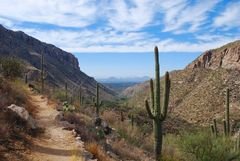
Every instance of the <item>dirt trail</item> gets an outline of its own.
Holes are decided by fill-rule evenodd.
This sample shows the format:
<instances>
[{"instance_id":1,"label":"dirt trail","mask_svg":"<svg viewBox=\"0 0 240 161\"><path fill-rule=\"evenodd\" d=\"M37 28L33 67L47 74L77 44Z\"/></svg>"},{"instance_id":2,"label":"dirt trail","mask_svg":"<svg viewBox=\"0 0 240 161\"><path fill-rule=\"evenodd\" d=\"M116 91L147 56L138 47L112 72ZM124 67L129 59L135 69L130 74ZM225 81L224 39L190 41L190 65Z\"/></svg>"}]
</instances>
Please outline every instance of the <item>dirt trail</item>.
<instances>
[{"instance_id":1,"label":"dirt trail","mask_svg":"<svg viewBox=\"0 0 240 161\"><path fill-rule=\"evenodd\" d=\"M38 108L38 112L37 117L36 119L39 126L45 128L45 132L44 133L40 138L34 139L33 140L33 145L31 148L31 153L29 156L29 160L38 161L85 161L84 157L83 156L82 158L84 149L82 144L77 143L71 131L62 130L63 126L62 128L55 120L55 118L59 112L55 110L54 105L55 104L48 104L48 100L45 98L43 98L39 95L33 94L29 97L31 97L33 104L37 106Z\"/></svg>"}]
</instances>

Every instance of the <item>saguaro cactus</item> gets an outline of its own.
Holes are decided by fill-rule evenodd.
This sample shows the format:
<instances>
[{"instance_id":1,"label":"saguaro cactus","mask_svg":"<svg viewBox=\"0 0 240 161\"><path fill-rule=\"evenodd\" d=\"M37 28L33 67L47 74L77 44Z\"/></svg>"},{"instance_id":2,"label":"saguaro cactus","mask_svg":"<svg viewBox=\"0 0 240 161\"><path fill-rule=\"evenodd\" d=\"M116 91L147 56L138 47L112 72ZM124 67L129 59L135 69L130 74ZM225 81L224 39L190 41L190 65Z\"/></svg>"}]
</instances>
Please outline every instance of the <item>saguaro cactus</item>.
<instances>
[{"instance_id":1,"label":"saguaro cactus","mask_svg":"<svg viewBox=\"0 0 240 161\"><path fill-rule=\"evenodd\" d=\"M44 55L42 51L41 56L41 74L40 72L41 76L40 75L41 79L40 77L41 85L41 92L43 95L44 89L44 82L47 77L47 74L45 70L44 69Z\"/></svg>"},{"instance_id":2,"label":"saguaro cactus","mask_svg":"<svg viewBox=\"0 0 240 161\"><path fill-rule=\"evenodd\" d=\"M224 131L224 135L226 138L227 134L227 124L225 119L223 121Z\"/></svg>"},{"instance_id":3,"label":"saguaro cactus","mask_svg":"<svg viewBox=\"0 0 240 161\"><path fill-rule=\"evenodd\" d=\"M134 124L134 115L132 113L131 118L131 124L133 130Z\"/></svg>"},{"instance_id":4,"label":"saguaro cactus","mask_svg":"<svg viewBox=\"0 0 240 161\"><path fill-rule=\"evenodd\" d=\"M122 111L121 111L120 115L121 113L121 122L124 122L124 115Z\"/></svg>"},{"instance_id":5,"label":"saguaro cactus","mask_svg":"<svg viewBox=\"0 0 240 161\"><path fill-rule=\"evenodd\" d=\"M150 83L150 89L152 106L151 110L147 99L145 102L146 109L150 118L153 119L154 126L155 148L155 155L156 161L160 161L161 160L162 144L163 133L162 128L163 121L166 119L168 106L169 101L170 89L170 81L169 74L170 73L166 72L165 77L165 82L164 101L162 106L161 108L160 101L160 81L159 62L159 58L158 49L159 48L155 47L155 92L154 94L153 81L151 78Z\"/></svg>"},{"instance_id":6,"label":"saguaro cactus","mask_svg":"<svg viewBox=\"0 0 240 161\"><path fill-rule=\"evenodd\" d=\"M82 85L80 85L79 90L79 107L82 107L83 102L82 89Z\"/></svg>"},{"instance_id":7,"label":"saguaro cactus","mask_svg":"<svg viewBox=\"0 0 240 161\"><path fill-rule=\"evenodd\" d=\"M214 133L214 134L217 138L218 135L218 132L216 119L213 119Z\"/></svg>"},{"instance_id":8,"label":"saguaro cactus","mask_svg":"<svg viewBox=\"0 0 240 161\"><path fill-rule=\"evenodd\" d=\"M65 83L65 98L67 102L68 100L68 86L66 81Z\"/></svg>"},{"instance_id":9,"label":"saguaro cactus","mask_svg":"<svg viewBox=\"0 0 240 161\"><path fill-rule=\"evenodd\" d=\"M28 84L28 76L29 75L25 74L25 84Z\"/></svg>"},{"instance_id":10,"label":"saguaro cactus","mask_svg":"<svg viewBox=\"0 0 240 161\"><path fill-rule=\"evenodd\" d=\"M99 108L103 105L102 101L99 100L99 83L97 83L96 88L96 101L94 105L96 109L96 117L99 118Z\"/></svg>"},{"instance_id":11,"label":"saguaro cactus","mask_svg":"<svg viewBox=\"0 0 240 161\"><path fill-rule=\"evenodd\" d=\"M226 123L227 127L226 125L227 131L227 135L231 134L230 133L230 127L229 112L229 93L230 93L228 88L227 87L226 94L226 102L225 117Z\"/></svg>"},{"instance_id":12,"label":"saguaro cactus","mask_svg":"<svg viewBox=\"0 0 240 161\"><path fill-rule=\"evenodd\" d=\"M44 89L44 56L42 51L41 58L41 93L43 93Z\"/></svg>"}]
</instances>

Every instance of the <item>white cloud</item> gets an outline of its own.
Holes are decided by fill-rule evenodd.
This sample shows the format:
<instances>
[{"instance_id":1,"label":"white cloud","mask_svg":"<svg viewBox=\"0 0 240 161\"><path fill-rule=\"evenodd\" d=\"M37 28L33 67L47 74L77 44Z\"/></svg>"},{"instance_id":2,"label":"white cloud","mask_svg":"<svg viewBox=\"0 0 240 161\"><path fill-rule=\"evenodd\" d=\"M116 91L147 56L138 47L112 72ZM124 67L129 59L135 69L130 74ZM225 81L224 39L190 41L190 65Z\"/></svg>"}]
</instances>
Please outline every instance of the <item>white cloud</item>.
<instances>
[{"instance_id":1,"label":"white cloud","mask_svg":"<svg viewBox=\"0 0 240 161\"><path fill-rule=\"evenodd\" d=\"M0 23L4 24L12 29L25 31L26 33L35 37L45 42L50 43L71 52L146 52L151 51L154 46L158 45L160 50L166 52L191 52L202 51L217 47L231 41L235 40L240 37L226 34L218 35L214 33L214 29L208 33L202 33L196 36L192 33L193 42L181 40L174 40L176 37L168 37L164 34L165 38L161 40L161 27L165 31L171 32L177 34L181 34L187 32L192 32L200 30L209 22L209 13L213 10L220 0L207 0L197 1L181 0L168 1L164 0L111 0L40 0L36 1L30 0L0 0ZM236 8L240 7L239 3L231 3L227 8L214 22L215 26L224 27L228 25L236 26L240 23L237 19L240 11ZM75 30L67 28L45 29L41 28L41 24L36 28L21 27L24 21L40 23L49 23L57 26L78 27L85 27L100 22L101 25L94 25L95 29L83 28L76 28ZM145 30L144 27L154 25L155 29L159 28L159 32Z\"/></svg>"},{"instance_id":2,"label":"white cloud","mask_svg":"<svg viewBox=\"0 0 240 161\"><path fill-rule=\"evenodd\" d=\"M155 0L136 0L128 1L128 2L133 4L129 5L126 1L122 0L116 0L111 3L110 2L110 6L107 10L107 14L109 25L114 28L118 30L125 31L133 31L142 29L144 27L148 26L154 20L154 16L156 11L155 8L156 4Z\"/></svg>"},{"instance_id":3,"label":"white cloud","mask_svg":"<svg viewBox=\"0 0 240 161\"><path fill-rule=\"evenodd\" d=\"M230 3L222 13L223 14L221 14L217 17L216 18L214 21L213 26L216 27L225 27L229 29L235 27L240 27L240 18L239 20L240 12L240 2L235 2L237 3Z\"/></svg>"},{"instance_id":4,"label":"white cloud","mask_svg":"<svg viewBox=\"0 0 240 161\"><path fill-rule=\"evenodd\" d=\"M86 26L95 22L97 7L95 4L97 0L0 0L0 16L6 19L11 19L17 21L25 22L46 23L60 26L81 27Z\"/></svg>"},{"instance_id":5,"label":"white cloud","mask_svg":"<svg viewBox=\"0 0 240 161\"><path fill-rule=\"evenodd\" d=\"M53 44L67 51L72 52L147 52L152 51L153 47L157 45L161 52L202 52L206 50L218 47L232 41L237 40L238 36L222 36L214 35L216 36L207 35L203 35L197 36L197 39L201 41L197 42L183 42L177 41L173 39L161 39L150 36L148 33L142 32L124 32L120 33L110 29L106 30L86 30L82 31L60 30L46 30L24 29L20 29L23 31L45 42Z\"/></svg>"},{"instance_id":6,"label":"white cloud","mask_svg":"<svg viewBox=\"0 0 240 161\"><path fill-rule=\"evenodd\" d=\"M0 18L0 24L1 24L6 27L13 27L15 23L8 19L1 17Z\"/></svg>"},{"instance_id":7,"label":"white cloud","mask_svg":"<svg viewBox=\"0 0 240 161\"><path fill-rule=\"evenodd\" d=\"M212 1L206 0L198 1L198 3L192 4L185 0L179 0L174 4L165 8L163 8L165 11L164 23L165 27L163 31L167 32L168 31L173 31L177 34L185 32L193 32L199 30L199 29L202 25L206 23L208 17L208 13L213 10L213 9L220 0L210 0Z\"/></svg>"}]
</instances>

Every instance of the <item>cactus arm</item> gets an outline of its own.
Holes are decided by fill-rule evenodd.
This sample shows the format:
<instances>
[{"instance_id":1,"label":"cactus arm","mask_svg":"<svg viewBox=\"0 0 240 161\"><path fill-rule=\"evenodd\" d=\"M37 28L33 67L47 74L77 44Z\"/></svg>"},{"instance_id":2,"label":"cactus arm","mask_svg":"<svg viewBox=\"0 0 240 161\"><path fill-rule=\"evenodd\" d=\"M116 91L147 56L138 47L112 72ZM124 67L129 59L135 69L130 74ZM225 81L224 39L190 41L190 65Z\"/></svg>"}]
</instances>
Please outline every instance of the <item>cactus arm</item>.
<instances>
[{"instance_id":1,"label":"cactus arm","mask_svg":"<svg viewBox=\"0 0 240 161\"><path fill-rule=\"evenodd\" d=\"M216 119L213 119L213 122L215 134L216 138L218 136L218 132Z\"/></svg>"},{"instance_id":2,"label":"cactus arm","mask_svg":"<svg viewBox=\"0 0 240 161\"><path fill-rule=\"evenodd\" d=\"M97 83L96 90L96 104L99 105L99 83Z\"/></svg>"},{"instance_id":3,"label":"cactus arm","mask_svg":"<svg viewBox=\"0 0 240 161\"><path fill-rule=\"evenodd\" d=\"M44 87L44 56L42 51L41 58L41 92L43 95Z\"/></svg>"},{"instance_id":4,"label":"cactus arm","mask_svg":"<svg viewBox=\"0 0 240 161\"><path fill-rule=\"evenodd\" d=\"M164 120L165 120L165 119L167 115L168 106L169 102L170 88L170 86L171 82L170 84L169 74L170 73L166 72L165 77L165 87L164 91L165 89L164 96L164 100L162 112L162 116L161 119Z\"/></svg>"},{"instance_id":5,"label":"cactus arm","mask_svg":"<svg viewBox=\"0 0 240 161\"><path fill-rule=\"evenodd\" d=\"M100 101L99 107L103 105L103 101Z\"/></svg>"},{"instance_id":6,"label":"cactus arm","mask_svg":"<svg viewBox=\"0 0 240 161\"><path fill-rule=\"evenodd\" d=\"M223 121L224 129L224 134L226 138L227 135L227 124L225 118Z\"/></svg>"},{"instance_id":7,"label":"cactus arm","mask_svg":"<svg viewBox=\"0 0 240 161\"><path fill-rule=\"evenodd\" d=\"M213 123L212 125L211 123L210 127L213 135L215 135L215 131Z\"/></svg>"},{"instance_id":8,"label":"cactus arm","mask_svg":"<svg viewBox=\"0 0 240 161\"><path fill-rule=\"evenodd\" d=\"M153 81L151 78L150 83L150 92L151 96L152 110L154 114L154 92Z\"/></svg>"},{"instance_id":9,"label":"cactus arm","mask_svg":"<svg viewBox=\"0 0 240 161\"><path fill-rule=\"evenodd\" d=\"M153 115L149 106L149 104L147 100L145 100L145 106L148 114L151 119L155 119L155 117Z\"/></svg>"},{"instance_id":10,"label":"cactus arm","mask_svg":"<svg viewBox=\"0 0 240 161\"><path fill-rule=\"evenodd\" d=\"M160 79L159 64L159 58L158 49L156 46L154 50L155 54L155 102L154 106L156 107L155 110L156 110L155 112L156 116L160 117L159 116L161 115L160 100Z\"/></svg>"}]
</instances>

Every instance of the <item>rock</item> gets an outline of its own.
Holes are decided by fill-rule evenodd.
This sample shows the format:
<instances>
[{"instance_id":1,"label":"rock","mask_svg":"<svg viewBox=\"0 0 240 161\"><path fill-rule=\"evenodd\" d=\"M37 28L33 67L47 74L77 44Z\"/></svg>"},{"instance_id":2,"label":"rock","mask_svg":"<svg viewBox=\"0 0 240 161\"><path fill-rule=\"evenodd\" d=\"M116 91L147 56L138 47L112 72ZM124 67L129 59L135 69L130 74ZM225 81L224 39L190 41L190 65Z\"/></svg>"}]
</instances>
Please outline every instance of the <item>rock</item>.
<instances>
[{"instance_id":1,"label":"rock","mask_svg":"<svg viewBox=\"0 0 240 161\"><path fill-rule=\"evenodd\" d=\"M26 121L29 128L33 129L37 129L37 125L35 121L29 114L27 110L23 107L18 106L14 104L11 105L6 108L9 109L14 112L21 118Z\"/></svg>"},{"instance_id":2,"label":"rock","mask_svg":"<svg viewBox=\"0 0 240 161\"><path fill-rule=\"evenodd\" d=\"M194 61L190 64L186 67L190 69L198 68L202 68L215 69L219 68L232 69L240 69L240 41L237 41L230 43L223 46L217 49L210 50L205 52Z\"/></svg>"},{"instance_id":3,"label":"rock","mask_svg":"<svg viewBox=\"0 0 240 161\"><path fill-rule=\"evenodd\" d=\"M107 135L111 134L112 130L109 126L104 120L102 123L102 126L105 134Z\"/></svg>"},{"instance_id":4,"label":"rock","mask_svg":"<svg viewBox=\"0 0 240 161\"><path fill-rule=\"evenodd\" d=\"M75 137L79 136L78 135L75 129L73 129L72 132L73 136Z\"/></svg>"},{"instance_id":5,"label":"rock","mask_svg":"<svg viewBox=\"0 0 240 161\"><path fill-rule=\"evenodd\" d=\"M71 124L67 121L61 121L60 123L62 127L63 125L63 130L67 130L71 131L77 127L73 124Z\"/></svg>"},{"instance_id":6,"label":"rock","mask_svg":"<svg viewBox=\"0 0 240 161\"><path fill-rule=\"evenodd\" d=\"M81 141L81 137L77 137L75 138L77 141Z\"/></svg>"},{"instance_id":7,"label":"rock","mask_svg":"<svg viewBox=\"0 0 240 161\"><path fill-rule=\"evenodd\" d=\"M64 117L64 113L62 112L60 112L55 118L55 120L60 121L65 121Z\"/></svg>"},{"instance_id":8,"label":"rock","mask_svg":"<svg viewBox=\"0 0 240 161\"><path fill-rule=\"evenodd\" d=\"M60 104L58 104L56 108L57 111L63 111L63 106Z\"/></svg>"}]
</instances>

